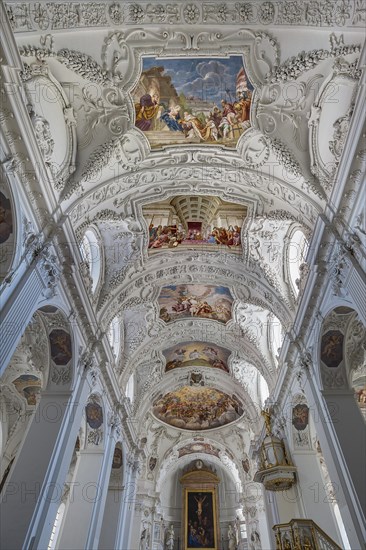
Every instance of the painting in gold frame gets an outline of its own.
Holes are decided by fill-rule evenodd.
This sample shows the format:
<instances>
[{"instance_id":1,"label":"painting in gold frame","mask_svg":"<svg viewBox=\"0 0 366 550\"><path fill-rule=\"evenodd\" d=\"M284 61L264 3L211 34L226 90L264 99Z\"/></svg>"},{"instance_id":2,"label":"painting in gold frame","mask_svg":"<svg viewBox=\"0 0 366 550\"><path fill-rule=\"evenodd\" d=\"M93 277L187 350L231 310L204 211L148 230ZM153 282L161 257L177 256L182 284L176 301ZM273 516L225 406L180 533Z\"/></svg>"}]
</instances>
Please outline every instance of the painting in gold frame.
<instances>
[{"instance_id":1,"label":"painting in gold frame","mask_svg":"<svg viewBox=\"0 0 366 550\"><path fill-rule=\"evenodd\" d=\"M184 550L198 549L213 550L218 550L217 516L216 503L216 489L204 490L191 489L185 488L185 511L184 534Z\"/></svg>"}]
</instances>

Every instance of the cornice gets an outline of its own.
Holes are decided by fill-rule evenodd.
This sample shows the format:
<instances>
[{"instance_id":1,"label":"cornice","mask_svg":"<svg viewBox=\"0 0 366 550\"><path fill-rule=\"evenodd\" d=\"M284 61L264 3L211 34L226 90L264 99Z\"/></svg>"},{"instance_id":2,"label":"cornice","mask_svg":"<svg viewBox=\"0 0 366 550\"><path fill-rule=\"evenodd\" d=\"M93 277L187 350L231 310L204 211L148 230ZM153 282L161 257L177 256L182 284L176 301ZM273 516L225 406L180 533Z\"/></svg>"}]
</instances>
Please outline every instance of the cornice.
<instances>
[{"instance_id":1,"label":"cornice","mask_svg":"<svg viewBox=\"0 0 366 550\"><path fill-rule=\"evenodd\" d=\"M230 1L218 3L213 1L179 2L168 2L163 0L156 5L146 0L141 2L112 1L106 2L28 2L6 1L6 8L14 32L40 32L95 28L122 27L133 25L167 25L172 28L181 25L209 27L213 25L227 26L242 24L253 27L260 25L265 26L313 28L330 28L349 29L362 27L365 22L365 5L363 0L356 0L352 3L345 0L294 0L290 2L283 0L264 1L256 0L241 2Z\"/></svg>"}]
</instances>

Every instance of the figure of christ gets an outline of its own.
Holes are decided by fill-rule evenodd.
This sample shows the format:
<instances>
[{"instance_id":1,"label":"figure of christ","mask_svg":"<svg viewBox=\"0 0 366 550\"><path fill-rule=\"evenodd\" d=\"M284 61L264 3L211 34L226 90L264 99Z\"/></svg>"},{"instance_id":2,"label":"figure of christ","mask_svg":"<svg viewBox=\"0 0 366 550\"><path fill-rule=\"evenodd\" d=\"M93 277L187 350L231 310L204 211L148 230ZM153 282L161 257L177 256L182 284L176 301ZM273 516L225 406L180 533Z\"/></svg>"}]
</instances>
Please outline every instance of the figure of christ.
<instances>
[{"instance_id":1,"label":"figure of christ","mask_svg":"<svg viewBox=\"0 0 366 550\"><path fill-rule=\"evenodd\" d=\"M204 497L202 496L198 498L195 495L194 498L196 500L197 504L197 509L196 511L199 523L201 525L202 520L203 508L203 504L207 497L205 495Z\"/></svg>"}]
</instances>

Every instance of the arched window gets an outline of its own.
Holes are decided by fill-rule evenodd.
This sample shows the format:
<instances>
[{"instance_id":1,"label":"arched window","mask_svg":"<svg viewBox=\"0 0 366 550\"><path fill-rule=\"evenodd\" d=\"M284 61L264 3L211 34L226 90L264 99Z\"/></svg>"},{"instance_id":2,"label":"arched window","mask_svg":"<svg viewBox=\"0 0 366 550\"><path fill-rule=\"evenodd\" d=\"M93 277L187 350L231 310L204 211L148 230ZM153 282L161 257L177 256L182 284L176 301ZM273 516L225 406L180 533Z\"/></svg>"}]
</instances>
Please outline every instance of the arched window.
<instances>
[{"instance_id":1,"label":"arched window","mask_svg":"<svg viewBox=\"0 0 366 550\"><path fill-rule=\"evenodd\" d=\"M279 354L283 341L283 332L281 322L271 313L268 318L268 332L269 346L275 360L276 364L278 364L278 358Z\"/></svg>"},{"instance_id":2,"label":"arched window","mask_svg":"<svg viewBox=\"0 0 366 550\"><path fill-rule=\"evenodd\" d=\"M299 291L299 287L300 267L305 261L306 256L308 249L309 244L302 230L297 229L292 235L289 245L288 252L288 265L291 283L294 290L297 296Z\"/></svg>"},{"instance_id":3,"label":"arched window","mask_svg":"<svg viewBox=\"0 0 366 550\"><path fill-rule=\"evenodd\" d=\"M130 399L131 403L133 403L134 397L134 384L135 386L134 380L134 376L135 375L131 374L126 387L126 393L125 391L126 397L128 397Z\"/></svg>"},{"instance_id":4,"label":"arched window","mask_svg":"<svg viewBox=\"0 0 366 550\"><path fill-rule=\"evenodd\" d=\"M100 278L102 262L101 261L101 253L99 244L97 236L93 230L89 229L85 231L83 236L80 248L81 254L84 262L88 264L90 276L92 280L92 285L91 289L94 294Z\"/></svg>"},{"instance_id":5,"label":"arched window","mask_svg":"<svg viewBox=\"0 0 366 550\"><path fill-rule=\"evenodd\" d=\"M266 400L269 396L269 392L268 385L266 381L262 375L258 372L257 376L258 376L257 380L258 388L258 400L261 406L262 407L263 407Z\"/></svg>"},{"instance_id":6,"label":"arched window","mask_svg":"<svg viewBox=\"0 0 366 550\"><path fill-rule=\"evenodd\" d=\"M121 338L120 321L119 317L115 316L110 324L108 332L108 337L115 359L117 359L119 355L121 346Z\"/></svg>"}]
</instances>

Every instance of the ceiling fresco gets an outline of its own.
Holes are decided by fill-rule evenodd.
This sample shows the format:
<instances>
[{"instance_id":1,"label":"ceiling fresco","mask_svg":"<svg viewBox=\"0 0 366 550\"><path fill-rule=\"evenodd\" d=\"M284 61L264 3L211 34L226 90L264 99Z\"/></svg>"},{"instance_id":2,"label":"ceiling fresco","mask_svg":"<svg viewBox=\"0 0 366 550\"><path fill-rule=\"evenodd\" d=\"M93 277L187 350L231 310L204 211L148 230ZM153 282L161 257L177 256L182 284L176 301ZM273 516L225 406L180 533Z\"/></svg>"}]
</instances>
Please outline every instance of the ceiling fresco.
<instances>
[{"instance_id":1,"label":"ceiling fresco","mask_svg":"<svg viewBox=\"0 0 366 550\"><path fill-rule=\"evenodd\" d=\"M163 351L166 361L165 371L167 372L180 367L201 366L220 369L229 372L228 363L228 359L231 352L217 345L200 342L182 342Z\"/></svg>"},{"instance_id":2,"label":"ceiling fresco","mask_svg":"<svg viewBox=\"0 0 366 550\"><path fill-rule=\"evenodd\" d=\"M231 56L227 58L180 58L170 59L144 58L141 76L132 94L135 105L135 126L144 132L153 149L166 145L185 145L190 143L217 144L234 147L242 133L250 127L250 110L253 88L248 79L241 56Z\"/></svg>"},{"instance_id":3,"label":"ceiling fresco","mask_svg":"<svg viewBox=\"0 0 366 550\"><path fill-rule=\"evenodd\" d=\"M247 208L241 205L224 201L215 196L198 195L194 196L179 196L163 201L151 203L143 207L142 211L149 228L149 238L148 249L149 255L161 249L181 250L190 249L213 251L223 246L231 252L241 252L241 233L243 222L247 213Z\"/></svg>"},{"instance_id":4,"label":"ceiling fresco","mask_svg":"<svg viewBox=\"0 0 366 550\"><path fill-rule=\"evenodd\" d=\"M240 418L244 411L241 404L235 395L230 396L223 392L212 388L183 386L177 390L160 396L153 404L153 412L156 417L166 423L178 428L190 430L202 430L216 428L226 425Z\"/></svg>"},{"instance_id":5,"label":"ceiling fresco","mask_svg":"<svg viewBox=\"0 0 366 550\"><path fill-rule=\"evenodd\" d=\"M71 338L69 334L65 331L61 329L55 329L50 333L49 337L51 348L51 357L53 361L56 365L64 365L68 364L71 359L72 355L72 349Z\"/></svg>"},{"instance_id":6,"label":"ceiling fresco","mask_svg":"<svg viewBox=\"0 0 366 550\"><path fill-rule=\"evenodd\" d=\"M218 457L219 457L219 449L208 443L204 442L205 443L190 443L184 446L179 449L179 458L180 458L189 454L198 453L203 453Z\"/></svg>"},{"instance_id":7,"label":"ceiling fresco","mask_svg":"<svg viewBox=\"0 0 366 550\"><path fill-rule=\"evenodd\" d=\"M26 400L28 405L33 406L37 405L37 397L40 393L41 389L41 380L37 376L29 374L23 374L13 381L13 383L16 389Z\"/></svg>"},{"instance_id":8,"label":"ceiling fresco","mask_svg":"<svg viewBox=\"0 0 366 550\"><path fill-rule=\"evenodd\" d=\"M232 311L233 298L228 288L223 286L203 285L173 285L162 287L158 300L160 311L160 317L163 321L168 322L178 319L195 317L216 320L226 324L232 317L231 309Z\"/></svg>"}]
</instances>

